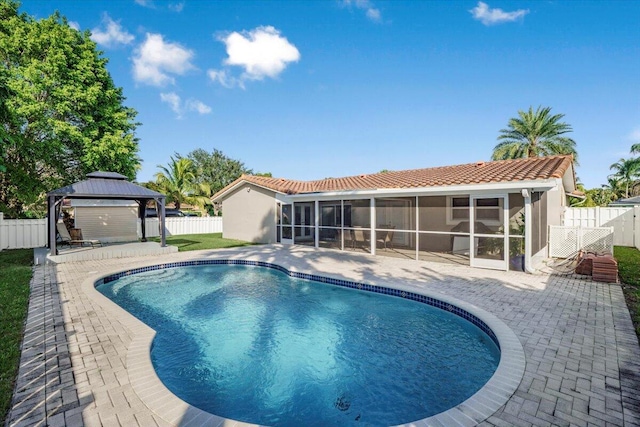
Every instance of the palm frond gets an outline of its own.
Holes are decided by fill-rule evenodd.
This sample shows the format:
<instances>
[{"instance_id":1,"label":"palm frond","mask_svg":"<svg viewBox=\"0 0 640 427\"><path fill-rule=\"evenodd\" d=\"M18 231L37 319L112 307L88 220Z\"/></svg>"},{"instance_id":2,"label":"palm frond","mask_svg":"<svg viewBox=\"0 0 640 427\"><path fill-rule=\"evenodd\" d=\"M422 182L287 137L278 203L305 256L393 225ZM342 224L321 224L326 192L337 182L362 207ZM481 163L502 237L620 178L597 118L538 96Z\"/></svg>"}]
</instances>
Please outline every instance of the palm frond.
<instances>
[{"instance_id":1,"label":"palm frond","mask_svg":"<svg viewBox=\"0 0 640 427\"><path fill-rule=\"evenodd\" d=\"M500 129L497 139L500 143L494 147L493 159L498 158L502 159L553 155L562 154L571 154L577 159L576 145L572 138L561 136L573 130L569 124L559 121L565 116L561 114L552 115L550 107L538 107L535 111L531 105L527 111L518 110L518 117L510 118L506 129Z\"/></svg>"}]
</instances>

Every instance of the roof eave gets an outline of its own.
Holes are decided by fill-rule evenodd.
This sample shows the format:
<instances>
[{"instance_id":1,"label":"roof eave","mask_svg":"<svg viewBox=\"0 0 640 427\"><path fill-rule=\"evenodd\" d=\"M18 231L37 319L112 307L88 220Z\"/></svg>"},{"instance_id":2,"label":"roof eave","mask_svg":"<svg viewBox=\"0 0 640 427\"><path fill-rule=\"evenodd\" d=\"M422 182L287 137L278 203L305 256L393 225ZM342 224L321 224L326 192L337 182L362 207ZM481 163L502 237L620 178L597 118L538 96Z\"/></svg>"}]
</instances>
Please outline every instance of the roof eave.
<instances>
[{"instance_id":1,"label":"roof eave","mask_svg":"<svg viewBox=\"0 0 640 427\"><path fill-rule=\"evenodd\" d=\"M54 196L63 198L84 199L100 199L123 200L150 199L161 198L166 198L166 196L162 194L158 193L157 195L128 195L120 194L116 195L106 194L86 194L64 193L47 193L48 197Z\"/></svg>"},{"instance_id":2,"label":"roof eave","mask_svg":"<svg viewBox=\"0 0 640 427\"><path fill-rule=\"evenodd\" d=\"M270 187L265 185L261 185L241 177L236 180L236 182L232 183L228 186L212 196L211 196L210 200L213 202L218 202L225 198L225 196L234 191L243 185L248 184L261 188L265 189L272 192L280 194L287 194L283 192Z\"/></svg>"},{"instance_id":3,"label":"roof eave","mask_svg":"<svg viewBox=\"0 0 640 427\"><path fill-rule=\"evenodd\" d=\"M558 183L558 179L554 178L549 179L509 182L504 182L473 184L452 185L424 187L385 189L349 190L307 193L303 193L285 196L289 199L302 201L319 199L342 198L346 196L357 198L362 198L370 196L412 196L428 194L464 194L474 192L516 192L523 189L527 189L539 191L547 191L557 187Z\"/></svg>"},{"instance_id":4,"label":"roof eave","mask_svg":"<svg viewBox=\"0 0 640 427\"><path fill-rule=\"evenodd\" d=\"M576 181L576 176L573 161L571 161L570 164L565 172L562 177L562 182L566 193L573 193L577 188Z\"/></svg>"}]
</instances>

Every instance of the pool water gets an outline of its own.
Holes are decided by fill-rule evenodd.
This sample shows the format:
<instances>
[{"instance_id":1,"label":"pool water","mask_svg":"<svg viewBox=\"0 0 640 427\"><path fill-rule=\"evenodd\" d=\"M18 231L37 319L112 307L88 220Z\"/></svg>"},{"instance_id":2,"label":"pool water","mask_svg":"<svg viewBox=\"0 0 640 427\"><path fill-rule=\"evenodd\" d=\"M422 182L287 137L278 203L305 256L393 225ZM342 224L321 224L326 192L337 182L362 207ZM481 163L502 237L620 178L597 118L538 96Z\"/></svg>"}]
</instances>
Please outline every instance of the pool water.
<instances>
[{"instance_id":1,"label":"pool water","mask_svg":"<svg viewBox=\"0 0 640 427\"><path fill-rule=\"evenodd\" d=\"M174 268L136 274L96 286L98 290L157 331L151 353L152 362L160 379L172 392L187 402L210 413L237 420L271 426L306 426L394 425L418 420L446 410L469 398L487 382L497 368L501 353L490 337L471 323L449 312L410 300L289 277L280 271L262 267L227 265Z\"/></svg>"}]
</instances>

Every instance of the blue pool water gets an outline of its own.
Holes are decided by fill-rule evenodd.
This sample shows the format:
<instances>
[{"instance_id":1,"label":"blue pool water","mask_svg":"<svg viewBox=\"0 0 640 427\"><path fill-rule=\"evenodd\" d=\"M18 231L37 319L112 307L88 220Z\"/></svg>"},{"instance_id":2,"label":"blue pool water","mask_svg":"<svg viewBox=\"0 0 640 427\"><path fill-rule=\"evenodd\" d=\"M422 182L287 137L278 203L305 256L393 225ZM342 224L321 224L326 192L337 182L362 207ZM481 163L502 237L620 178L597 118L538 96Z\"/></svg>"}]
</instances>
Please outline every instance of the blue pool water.
<instances>
[{"instance_id":1,"label":"blue pool water","mask_svg":"<svg viewBox=\"0 0 640 427\"><path fill-rule=\"evenodd\" d=\"M216 415L257 424L276 426L316 425L320 426L393 425L415 421L449 409L467 399L487 382L497 367L500 356L498 348L488 335L471 323L449 312L410 300L289 277L280 271L261 267L216 265L165 269L131 275L97 286L98 290L157 331L151 354L152 361L159 377L172 392L189 403Z\"/></svg>"}]
</instances>

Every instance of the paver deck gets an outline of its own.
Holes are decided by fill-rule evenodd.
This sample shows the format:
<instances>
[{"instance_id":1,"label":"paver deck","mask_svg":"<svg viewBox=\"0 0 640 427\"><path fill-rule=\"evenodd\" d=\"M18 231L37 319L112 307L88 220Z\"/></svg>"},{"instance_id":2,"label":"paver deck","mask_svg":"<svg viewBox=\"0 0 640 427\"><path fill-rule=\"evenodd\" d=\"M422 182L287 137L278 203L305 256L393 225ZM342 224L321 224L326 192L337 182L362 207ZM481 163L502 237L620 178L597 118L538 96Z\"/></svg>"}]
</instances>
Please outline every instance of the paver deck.
<instances>
[{"instance_id":1,"label":"paver deck","mask_svg":"<svg viewBox=\"0 0 640 427\"><path fill-rule=\"evenodd\" d=\"M134 390L131 375L135 375L135 366L127 366L127 355L136 337L132 322L90 296L83 286L107 273L148 265L197 259L248 259L276 263L291 270L387 286L399 283L432 293L454 298L492 313L513 330L524 348L526 365L522 381L507 403L480 424L486 426L640 426L640 350L620 286L593 282L583 276L516 273L474 269L463 266L396 259L293 246L268 245L224 250L187 252L160 256L97 260L35 267L18 380L7 424L13 426L116 426L156 426L185 425L187 418L164 419L149 409ZM191 418L197 426L202 418Z\"/></svg>"}]
</instances>

